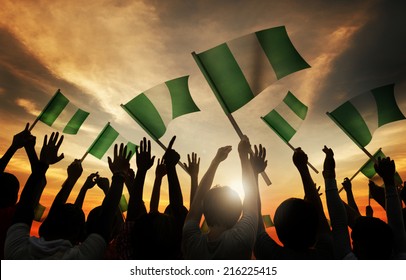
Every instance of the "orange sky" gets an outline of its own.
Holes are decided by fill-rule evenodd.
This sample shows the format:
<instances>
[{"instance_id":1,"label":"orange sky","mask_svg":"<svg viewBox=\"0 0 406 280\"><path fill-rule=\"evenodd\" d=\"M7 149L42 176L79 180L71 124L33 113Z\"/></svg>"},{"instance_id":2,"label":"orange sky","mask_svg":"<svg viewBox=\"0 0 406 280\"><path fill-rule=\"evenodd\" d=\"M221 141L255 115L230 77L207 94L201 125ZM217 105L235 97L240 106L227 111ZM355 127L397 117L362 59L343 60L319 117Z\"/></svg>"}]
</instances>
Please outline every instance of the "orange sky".
<instances>
[{"instance_id":1,"label":"orange sky","mask_svg":"<svg viewBox=\"0 0 406 280\"><path fill-rule=\"evenodd\" d=\"M273 214L280 202L291 196L303 197L300 177L291 160L292 152L259 118L276 106L290 89L309 109L308 116L290 143L296 147L301 146L314 166L321 172L324 155L322 149L325 144L335 151L339 184L344 177L351 177L368 158L325 114L356 95L385 84L396 83L397 98L406 95L405 73L406 23L403 14L405 3L401 1L223 1L136 1L123 0L85 1L23 1L0 0L2 8L0 13L0 120L3 127L0 132L0 154L4 153L11 141L13 135L22 130L27 122L32 122L58 87L75 105L91 113L79 134L75 136L67 135L61 148L66 158L48 171L48 185L41 200L42 204L49 207L66 175L66 167L76 158L80 158L106 123L110 121L123 137L135 143L148 136L119 106L144 91L167 80L190 74L189 85L192 97L201 111L177 119L171 123L161 141L165 144L176 134L177 138L174 146L185 162L189 153L196 152L201 158L200 178L220 146L233 145L233 151L219 169L214 184L231 185L241 193L240 170L236 150L238 138L191 56L192 51L201 52L224 42L261 29L284 25L294 45L311 67L286 77L272 85L233 115L243 132L250 137L252 144L262 143L268 150L268 167L266 171L273 184L267 187L262 180L260 186L264 214ZM373 154L379 147L394 159L401 177L406 178L406 149L404 142L405 120L379 128L366 148ZM83 162L84 172L68 201L73 201L87 175L97 170L104 177L111 177L106 161L89 156ZM29 172L28 161L23 151L19 151L10 163L7 170L17 174L23 186ZM361 173L353 180L353 188L360 210L364 214L368 195L367 179ZM101 190L91 189L85 201L85 213L102 201ZM189 177L180 167L178 171L184 196L185 206L189 206ZM54 130L39 122L32 132L36 135L38 152L44 135ZM143 199L148 207L155 166L148 173ZM162 188L161 211L168 205L166 181ZM152 142L152 153L158 157L163 156L163 150ZM324 185L321 174L311 173L317 185ZM384 217L381 207L372 202L376 215ZM405 98L397 100L402 111L406 115Z\"/></svg>"}]
</instances>

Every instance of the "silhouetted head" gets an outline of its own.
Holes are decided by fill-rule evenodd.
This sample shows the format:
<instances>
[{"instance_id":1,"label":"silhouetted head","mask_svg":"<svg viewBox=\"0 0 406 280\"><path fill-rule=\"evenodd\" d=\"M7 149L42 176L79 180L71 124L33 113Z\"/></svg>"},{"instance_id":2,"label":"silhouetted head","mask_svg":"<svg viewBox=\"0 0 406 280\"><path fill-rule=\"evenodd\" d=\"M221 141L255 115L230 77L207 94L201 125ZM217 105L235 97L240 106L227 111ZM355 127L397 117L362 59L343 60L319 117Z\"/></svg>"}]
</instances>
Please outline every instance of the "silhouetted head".
<instances>
[{"instance_id":1,"label":"silhouetted head","mask_svg":"<svg viewBox=\"0 0 406 280\"><path fill-rule=\"evenodd\" d=\"M391 259L393 251L393 233L389 225L378 218L362 216L356 219L351 235L354 253L358 259L370 260Z\"/></svg>"},{"instance_id":2,"label":"silhouetted head","mask_svg":"<svg viewBox=\"0 0 406 280\"><path fill-rule=\"evenodd\" d=\"M100 232L100 227L103 221L101 221L102 207L103 206L98 206L94 208L93 208L89 213L86 220L86 235L88 235L95 232ZM110 234L109 241L113 240L113 238L117 235L121 228L122 224L122 219L121 222L119 218L116 214L113 219L113 222Z\"/></svg>"},{"instance_id":3,"label":"silhouetted head","mask_svg":"<svg viewBox=\"0 0 406 280\"><path fill-rule=\"evenodd\" d=\"M277 235L279 239L285 247L300 251L306 250L312 247L316 243L319 220L317 211L314 205L302 199L296 198L289 198L281 203L276 210L274 218L274 223Z\"/></svg>"},{"instance_id":4,"label":"silhouetted head","mask_svg":"<svg viewBox=\"0 0 406 280\"><path fill-rule=\"evenodd\" d=\"M4 173L0 173L0 208L3 208L10 207L16 204L18 199L19 185L19 181L13 174L5 172Z\"/></svg>"},{"instance_id":5,"label":"silhouetted head","mask_svg":"<svg viewBox=\"0 0 406 280\"><path fill-rule=\"evenodd\" d=\"M241 216L242 208L242 203L238 193L228 186L222 187L215 187L209 190L205 196L203 202L203 213L205 217L206 222L209 227L218 226L223 226L228 229L233 227L237 222Z\"/></svg>"},{"instance_id":6,"label":"silhouetted head","mask_svg":"<svg viewBox=\"0 0 406 280\"><path fill-rule=\"evenodd\" d=\"M177 234L174 218L168 215L156 212L157 213L149 213L143 215L135 221L131 236L131 241L133 252L131 259L166 259L164 260L173 259L180 259L180 247L181 235Z\"/></svg>"},{"instance_id":7,"label":"silhouetted head","mask_svg":"<svg viewBox=\"0 0 406 280\"><path fill-rule=\"evenodd\" d=\"M58 206L53 207L50 212L44 221L41 225L39 229L39 235L48 241L52 240L61 239L69 240L75 246L82 238L84 233L85 225L85 216L81 208L78 207L70 203L69 203Z\"/></svg>"}]
</instances>

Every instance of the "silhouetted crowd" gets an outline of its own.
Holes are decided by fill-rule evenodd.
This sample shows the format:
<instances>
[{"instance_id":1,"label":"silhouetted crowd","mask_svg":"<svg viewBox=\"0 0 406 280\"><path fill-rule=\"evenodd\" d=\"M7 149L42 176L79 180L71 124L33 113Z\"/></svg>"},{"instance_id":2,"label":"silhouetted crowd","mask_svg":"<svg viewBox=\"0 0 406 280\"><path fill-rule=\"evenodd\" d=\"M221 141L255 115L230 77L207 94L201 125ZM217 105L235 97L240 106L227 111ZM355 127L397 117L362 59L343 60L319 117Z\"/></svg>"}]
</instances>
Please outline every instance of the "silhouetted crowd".
<instances>
[{"instance_id":1,"label":"silhouetted crowd","mask_svg":"<svg viewBox=\"0 0 406 280\"><path fill-rule=\"evenodd\" d=\"M1 193L0 226L2 259L155 259L159 260L206 259L267 259L272 260L329 259L406 259L406 236L405 221L406 213L401 203L406 203L406 188L395 184L395 162L388 157L376 159L375 170L384 181L384 187L380 187L369 181L370 195L386 210L387 223L373 215L372 207L367 206L366 216L361 215L352 192L351 182L347 177L342 184L347 196L347 203L340 198L336 179L334 153L332 149L324 146L325 159L323 165L324 189L330 221L326 218L319 192L308 169L308 158L305 152L299 148L295 149L292 159L303 181L304 198L289 197L277 207L273 220L280 245L266 232L261 211L261 200L257 177L267 168L266 149L261 145L251 146L249 139L244 135L237 148L241 166L241 174L244 197L242 201L236 191L226 186L213 186L213 181L218 168L232 150L231 146L220 147L202 178L198 181L200 158L194 153L188 156L188 163L180 163L180 156L172 147L176 137L172 138L162 158L157 160L155 175L148 213L143 200L143 191L147 172L154 166L155 157L151 153L151 143L143 138L135 154L136 172L130 166L131 153L124 144L115 145L113 157L108 157L108 165L112 175L110 180L95 173L88 175L74 203L66 203L71 192L83 172L81 160L75 160L67 167L67 177L52 203L48 214L39 227L38 237L30 235L35 212L47 183L46 174L51 165L63 160L64 154L59 151L65 137L57 132L45 136L38 156L35 149L36 137L31 134L27 127L14 136L11 144L0 160L0 187ZM31 167L31 174L21 192L19 180L5 169L16 151L25 148ZM90 211L86 217L82 209L87 191L96 186L100 187L105 195L101 204ZM179 164L190 174L190 210L184 206L181 188L176 169ZM163 213L158 211L162 180L167 177L169 193L169 204ZM128 189L129 197L127 215L123 215L119 205L124 186ZM208 229L201 228L203 219Z\"/></svg>"}]
</instances>

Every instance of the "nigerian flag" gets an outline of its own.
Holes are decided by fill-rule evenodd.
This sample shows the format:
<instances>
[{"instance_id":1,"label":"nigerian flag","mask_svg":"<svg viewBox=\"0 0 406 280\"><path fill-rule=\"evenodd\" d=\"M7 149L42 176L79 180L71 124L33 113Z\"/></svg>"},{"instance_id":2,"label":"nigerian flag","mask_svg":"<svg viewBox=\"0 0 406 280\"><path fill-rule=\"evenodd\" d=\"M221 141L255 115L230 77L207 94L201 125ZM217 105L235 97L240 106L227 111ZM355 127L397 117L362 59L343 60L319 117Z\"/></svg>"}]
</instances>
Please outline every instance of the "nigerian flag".
<instances>
[{"instance_id":1,"label":"nigerian flag","mask_svg":"<svg viewBox=\"0 0 406 280\"><path fill-rule=\"evenodd\" d=\"M99 159L102 159L106 152L110 150L110 157L113 153L111 150L115 144L119 144L123 143L127 145L127 152L132 151L132 157L135 153L136 145L124 139L121 135L121 138L118 133L108 122L88 149L86 153L82 159L83 160L88 153L94 156Z\"/></svg>"},{"instance_id":2,"label":"nigerian flag","mask_svg":"<svg viewBox=\"0 0 406 280\"><path fill-rule=\"evenodd\" d=\"M163 136L170 121L182 115L198 111L199 109L194 102L190 94L188 86L188 75L162 83L138 95L127 103L121 106L154 140L157 140Z\"/></svg>"},{"instance_id":3,"label":"nigerian flag","mask_svg":"<svg viewBox=\"0 0 406 280\"><path fill-rule=\"evenodd\" d=\"M288 75L300 70L311 67L303 58L302 58L293 45L284 26L280 26L255 32L222 44L198 54L192 53L199 67L226 113L231 113L242 107L271 84L276 81Z\"/></svg>"},{"instance_id":4,"label":"nigerian flag","mask_svg":"<svg viewBox=\"0 0 406 280\"><path fill-rule=\"evenodd\" d=\"M267 114L261 118L284 142L289 142L296 132L301 125L307 114L308 107L305 105L298 99L289 91L281 103Z\"/></svg>"},{"instance_id":5,"label":"nigerian flag","mask_svg":"<svg viewBox=\"0 0 406 280\"><path fill-rule=\"evenodd\" d=\"M274 224L269 214L267 215L262 215L262 217L264 224L266 228L273 227L274 225Z\"/></svg>"},{"instance_id":6,"label":"nigerian flag","mask_svg":"<svg viewBox=\"0 0 406 280\"><path fill-rule=\"evenodd\" d=\"M64 96L58 88L58 90L36 119L58 130L62 131L67 134L76 134L90 113L84 111L77 107L69 101L69 99Z\"/></svg>"},{"instance_id":7,"label":"nigerian flag","mask_svg":"<svg viewBox=\"0 0 406 280\"><path fill-rule=\"evenodd\" d=\"M123 193L120 200L118 207L119 206L120 211L123 213L127 211L128 209L128 203L126 198Z\"/></svg>"},{"instance_id":8,"label":"nigerian flag","mask_svg":"<svg viewBox=\"0 0 406 280\"><path fill-rule=\"evenodd\" d=\"M368 178L371 179L378 173L375 171L374 164L375 166L375 161L371 159L370 159L358 170L363 174ZM381 149L377 149L379 150L375 152L373 156L377 161L378 159L379 158L386 158L386 156L382 151ZM395 179L395 183L396 185L400 185L403 184L403 181L398 172L395 172L394 179Z\"/></svg>"},{"instance_id":9,"label":"nigerian flag","mask_svg":"<svg viewBox=\"0 0 406 280\"><path fill-rule=\"evenodd\" d=\"M359 147L364 147L372 140L372 135L377 128L389 123L400 120L405 119L405 117L398 107L394 90L394 83L373 89L365 93L359 95L349 100L331 112L326 113Z\"/></svg>"}]
</instances>

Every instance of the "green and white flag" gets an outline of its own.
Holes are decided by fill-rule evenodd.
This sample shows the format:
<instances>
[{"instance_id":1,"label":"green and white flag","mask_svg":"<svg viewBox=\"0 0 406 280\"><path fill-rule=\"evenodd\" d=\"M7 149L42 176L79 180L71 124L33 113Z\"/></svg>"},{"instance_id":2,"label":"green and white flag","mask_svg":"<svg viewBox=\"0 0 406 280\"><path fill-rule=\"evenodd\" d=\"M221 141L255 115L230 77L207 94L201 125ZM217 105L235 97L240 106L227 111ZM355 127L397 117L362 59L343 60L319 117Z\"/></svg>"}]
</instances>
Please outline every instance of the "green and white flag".
<instances>
[{"instance_id":1,"label":"green and white flag","mask_svg":"<svg viewBox=\"0 0 406 280\"><path fill-rule=\"evenodd\" d=\"M188 80L189 76L185 76L162 83L138 95L127 103L120 106L155 140L157 140L163 136L170 121L180 116L194 112L199 111L190 94L188 86Z\"/></svg>"},{"instance_id":2,"label":"green and white flag","mask_svg":"<svg viewBox=\"0 0 406 280\"><path fill-rule=\"evenodd\" d=\"M226 113L231 113L242 107L271 84L276 81L288 75L303 69L311 67L301 56L293 45L284 26L281 26L259 31L230 41L198 54L192 53L199 67Z\"/></svg>"},{"instance_id":3,"label":"green and white flag","mask_svg":"<svg viewBox=\"0 0 406 280\"><path fill-rule=\"evenodd\" d=\"M360 172L366 176L367 178L371 179L377 175L377 171L376 173L374 166L375 164L374 160L370 159L360 168ZM394 178L395 180L395 184L398 185L402 185L403 183L403 181L398 172L395 172ZM381 149L377 149L379 150L372 156L376 159L381 158L385 158L386 156L382 151Z\"/></svg>"},{"instance_id":4,"label":"green and white flag","mask_svg":"<svg viewBox=\"0 0 406 280\"><path fill-rule=\"evenodd\" d=\"M372 135L376 129L386 124L396 121L405 119L405 117L399 108L395 97L394 84L390 84L377 88L373 89L365 93L359 95L349 100L331 112L326 114L360 147L365 147L372 139Z\"/></svg>"},{"instance_id":5,"label":"green and white flag","mask_svg":"<svg viewBox=\"0 0 406 280\"><path fill-rule=\"evenodd\" d=\"M89 115L89 113L82 110L69 101L69 99L64 96L58 88L56 93L45 107L36 119L64 133L69 134L77 134L81 126ZM33 128L34 124L30 129L31 130Z\"/></svg>"},{"instance_id":6,"label":"green and white flag","mask_svg":"<svg viewBox=\"0 0 406 280\"><path fill-rule=\"evenodd\" d=\"M301 125L307 114L308 107L305 105L298 99L289 91L281 103L278 105L271 111L268 114L261 118L282 140L288 143L297 131Z\"/></svg>"},{"instance_id":7,"label":"green and white flag","mask_svg":"<svg viewBox=\"0 0 406 280\"><path fill-rule=\"evenodd\" d=\"M269 214L267 215L262 215L262 217L264 224L266 228L273 227L274 225L274 224Z\"/></svg>"},{"instance_id":8,"label":"green and white flag","mask_svg":"<svg viewBox=\"0 0 406 280\"><path fill-rule=\"evenodd\" d=\"M120 136L118 132L109 124L108 122L88 149L85 155L83 156L82 161L86 157L87 153L92 155L101 160L105 154L109 151L109 156L112 157L114 144L119 144L123 143L127 145L127 153L132 150L132 156L134 155L137 146L131 142L124 139L124 137Z\"/></svg>"}]
</instances>

